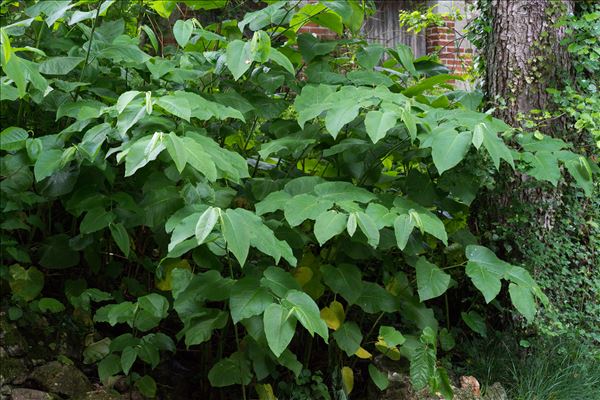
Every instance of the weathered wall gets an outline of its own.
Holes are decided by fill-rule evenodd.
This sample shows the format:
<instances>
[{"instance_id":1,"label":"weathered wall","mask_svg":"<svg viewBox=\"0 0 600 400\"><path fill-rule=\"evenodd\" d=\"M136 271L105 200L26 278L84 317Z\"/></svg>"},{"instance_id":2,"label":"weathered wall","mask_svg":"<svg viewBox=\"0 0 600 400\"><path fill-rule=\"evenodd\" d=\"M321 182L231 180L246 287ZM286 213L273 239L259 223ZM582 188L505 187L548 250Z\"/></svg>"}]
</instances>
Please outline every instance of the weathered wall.
<instances>
[{"instance_id":1,"label":"weathered wall","mask_svg":"<svg viewBox=\"0 0 600 400\"><path fill-rule=\"evenodd\" d=\"M416 57L422 56L426 54L426 41L425 32L421 32L416 35L405 30L399 26L399 20L398 15L401 10L412 10L426 3L422 0L376 0L377 12L367 19L363 28L363 31L368 41L380 43L388 47L393 47L397 44L405 44L411 47Z\"/></svg>"}]
</instances>

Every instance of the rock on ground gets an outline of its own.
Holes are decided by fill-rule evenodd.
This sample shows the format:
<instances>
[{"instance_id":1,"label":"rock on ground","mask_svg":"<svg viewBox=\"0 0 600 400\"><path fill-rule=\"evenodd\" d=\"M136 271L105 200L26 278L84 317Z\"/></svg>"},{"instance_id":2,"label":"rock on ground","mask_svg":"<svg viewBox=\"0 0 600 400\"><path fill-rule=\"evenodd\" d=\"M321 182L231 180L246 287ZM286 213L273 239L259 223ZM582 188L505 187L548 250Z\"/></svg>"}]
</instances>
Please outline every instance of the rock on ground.
<instances>
[{"instance_id":1,"label":"rock on ground","mask_svg":"<svg viewBox=\"0 0 600 400\"><path fill-rule=\"evenodd\" d=\"M92 389L89 381L85 374L75 367L71 365L66 365L57 361L53 361L34 369L29 378L47 391L74 398L80 397Z\"/></svg>"},{"instance_id":2,"label":"rock on ground","mask_svg":"<svg viewBox=\"0 0 600 400\"><path fill-rule=\"evenodd\" d=\"M32 389L20 388L16 388L11 391L11 396L12 400L53 400L57 399L55 396L49 393L37 390Z\"/></svg>"}]
</instances>

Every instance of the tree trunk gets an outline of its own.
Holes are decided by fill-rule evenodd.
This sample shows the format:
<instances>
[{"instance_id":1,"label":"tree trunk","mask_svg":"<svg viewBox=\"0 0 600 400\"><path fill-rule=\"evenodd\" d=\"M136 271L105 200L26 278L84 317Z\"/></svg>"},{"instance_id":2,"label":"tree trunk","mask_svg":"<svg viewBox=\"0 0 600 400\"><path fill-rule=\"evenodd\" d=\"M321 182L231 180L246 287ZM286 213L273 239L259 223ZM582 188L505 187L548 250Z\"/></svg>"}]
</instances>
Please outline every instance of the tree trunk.
<instances>
[{"instance_id":1,"label":"tree trunk","mask_svg":"<svg viewBox=\"0 0 600 400\"><path fill-rule=\"evenodd\" d=\"M573 0L485 0L489 6L483 10L492 25L486 48L482 50L486 60L485 90L487 99L495 109L494 115L514 127L523 127L525 119L531 119L531 110L547 110L553 108L546 88L559 87L570 74L571 65L568 53L560 43L565 34L564 28L556 28L556 22L562 16L573 11ZM495 236L495 227L500 224L515 235L523 237L534 234L541 239L555 224L555 216L562 203L562 188L543 183L531 181L526 174L503 171L496 178L496 188L480 197L478 203L477 228ZM553 136L564 136L567 120L553 119L545 125L538 123L537 129ZM518 257L519 250L513 247L509 237L503 246L518 254L505 254L510 258ZM528 232L524 231L523 224L518 221L527 213Z\"/></svg>"},{"instance_id":2,"label":"tree trunk","mask_svg":"<svg viewBox=\"0 0 600 400\"><path fill-rule=\"evenodd\" d=\"M543 110L549 108L549 98L545 88L556 86L564 75L569 73L570 65L568 52L559 44L565 33L564 29L553 27L558 18L566 13L573 13L573 0L491 0L490 9L492 28L487 48L485 52L487 65L485 89L489 100L497 105L495 116L514 126L520 125L519 114L527 114L534 109Z\"/></svg>"}]
</instances>

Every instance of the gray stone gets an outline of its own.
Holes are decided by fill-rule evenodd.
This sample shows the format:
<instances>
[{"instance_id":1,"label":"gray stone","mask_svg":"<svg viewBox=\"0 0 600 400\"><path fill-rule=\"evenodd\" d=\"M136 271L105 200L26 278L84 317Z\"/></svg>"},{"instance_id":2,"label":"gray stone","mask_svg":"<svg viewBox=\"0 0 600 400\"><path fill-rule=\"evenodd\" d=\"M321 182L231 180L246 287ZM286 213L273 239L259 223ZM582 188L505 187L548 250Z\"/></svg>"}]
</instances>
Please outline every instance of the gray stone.
<instances>
[{"instance_id":1,"label":"gray stone","mask_svg":"<svg viewBox=\"0 0 600 400\"><path fill-rule=\"evenodd\" d=\"M56 361L35 368L29 378L38 384L47 391L75 398L81 397L92 388L87 378L84 373L72 365L66 365Z\"/></svg>"},{"instance_id":2,"label":"gray stone","mask_svg":"<svg viewBox=\"0 0 600 400\"><path fill-rule=\"evenodd\" d=\"M11 393L12 400L53 400L57 398L49 393L37 390L24 388L14 388Z\"/></svg>"},{"instance_id":3,"label":"gray stone","mask_svg":"<svg viewBox=\"0 0 600 400\"><path fill-rule=\"evenodd\" d=\"M27 353L28 347L27 341L25 339L21 334L15 324L9 322L4 318L0 318L0 345L10 357L19 357L23 356Z\"/></svg>"},{"instance_id":4,"label":"gray stone","mask_svg":"<svg viewBox=\"0 0 600 400\"><path fill-rule=\"evenodd\" d=\"M8 384L19 384L23 383L26 379L28 374L27 367L24 359L12 358L8 358L2 357L0 360L0 386Z\"/></svg>"},{"instance_id":5,"label":"gray stone","mask_svg":"<svg viewBox=\"0 0 600 400\"><path fill-rule=\"evenodd\" d=\"M129 399L129 395L123 395L113 390L112 391L104 388L101 388L96 390L85 393L82 397L79 397L73 400L122 400Z\"/></svg>"},{"instance_id":6,"label":"gray stone","mask_svg":"<svg viewBox=\"0 0 600 400\"><path fill-rule=\"evenodd\" d=\"M484 396L483 397L484 400L508 400L508 396L505 389L503 387L500 383L496 382L488 388L487 389Z\"/></svg>"}]
</instances>

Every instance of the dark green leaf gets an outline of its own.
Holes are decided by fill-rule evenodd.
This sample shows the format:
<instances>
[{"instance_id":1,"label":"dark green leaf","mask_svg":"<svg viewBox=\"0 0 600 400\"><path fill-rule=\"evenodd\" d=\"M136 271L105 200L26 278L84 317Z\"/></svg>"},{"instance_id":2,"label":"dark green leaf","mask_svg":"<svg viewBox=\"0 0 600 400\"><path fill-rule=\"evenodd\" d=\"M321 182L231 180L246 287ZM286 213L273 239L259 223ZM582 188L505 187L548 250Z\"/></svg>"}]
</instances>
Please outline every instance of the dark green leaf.
<instances>
[{"instance_id":1,"label":"dark green leaf","mask_svg":"<svg viewBox=\"0 0 600 400\"><path fill-rule=\"evenodd\" d=\"M351 321L346 321L332 335L340 349L344 351L349 357L353 356L359 348L363 338L362 334L358 325Z\"/></svg>"},{"instance_id":2,"label":"dark green leaf","mask_svg":"<svg viewBox=\"0 0 600 400\"><path fill-rule=\"evenodd\" d=\"M233 322L236 323L243 319L262 314L269 305L273 303L273 297L268 290L260 286L259 281L251 278L246 278L239 281L233 286L231 296L229 300L230 306L230 310Z\"/></svg>"},{"instance_id":3,"label":"dark green leaf","mask_svg":"<svg viewBox=\"0 0 600 400\"><path fill-rule=\"evenodd\" d=\"M225 358L215 364L208 373L208 378L212 387L223 387L237 384L240 385L248 385L253 377L250 368L250 363L241 352L236 352L228 358Z\"/></svg>"},{"instance_id":4,"label":"dark green leaf","mask_svg":"<svg viewBox=\"0 0 600 400\"><path fill-rule=\"evenodd\" d=\"M135 382L136 388L145 396L149 398L154 398L156 395L157 386L156 383L152 377L148 375L144 375L144 376Z\"/></svg>"},{"instance_id":5,"label":"dark green leaf","mask_svg":"<svg viewBox=\"0 0 600 400\"><path fill-rule=\"evenodd\" d=\"M369 375L371 379L379 389L379 390L383 391L384 390L389 386L389 382L387 376L383 373L376 367L372 364L369 364L368 369Z\"/></svg>"},{"instance_id":6,"label":"dark green leaf","mask_svg":"<svg viewBox=\"0 0 600 400\"><path fill-rule=\"evenodd\" d=\"M474 311L469 311L468 313L464 312L461 313L461 317L463 321L467 324L467 326L477 333L478 333L483 337L487 337L487 332L486 325L485 321L481 315Z\"/></svg>"},{"instance_id":7,"label":"dark green leaf","mask_svg":"<svg viewBox=\"0 0 600 400\"><path fill-rule=\"evenodd\" d=\"M24 129L17 127L8 127L0 132L0 150L9 151L16 151L22 149L25 145L25 141L28 137L28 133Z\"/></svg>"},{"instance_id":8,"label":"dark green leaf","mask_svg":"<svg viewBox=\"0 0 600 400\"><path fill-rule=\"evenodd\" d=\"M361 272L356 266L348 264L341 264L338 268L328 265L323 265L321 268L321 272L325 283L331 288L333 292L341 295L350 304L355 304L361 295L363 283L361 279Z\"/></svg>"},{"instance_id":9,"label":"dark green leaf","mask_svg":"<svg viewBox=\"0 0 600 400\"><path fill-rule=\"evenodd\" d=\"M112 222L109 226L112 236L116 244L126 257L130 256L129 255L130 247L130 241L129 236L126 229L122 223L112 224Z\"/></svg>"},{"instance_id":10,"label":"dark green leaf","mask_svg":"<svg viewBox=\"0 0 600 400\"><path fill-rule=\"evenodd\" d=\"M433 377L435 370L436 355L433 349L421 342L414 350L410 359L410 373L411 381L415 389L418 390L425 388Z\"/></svg>"}]
</instances>

